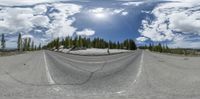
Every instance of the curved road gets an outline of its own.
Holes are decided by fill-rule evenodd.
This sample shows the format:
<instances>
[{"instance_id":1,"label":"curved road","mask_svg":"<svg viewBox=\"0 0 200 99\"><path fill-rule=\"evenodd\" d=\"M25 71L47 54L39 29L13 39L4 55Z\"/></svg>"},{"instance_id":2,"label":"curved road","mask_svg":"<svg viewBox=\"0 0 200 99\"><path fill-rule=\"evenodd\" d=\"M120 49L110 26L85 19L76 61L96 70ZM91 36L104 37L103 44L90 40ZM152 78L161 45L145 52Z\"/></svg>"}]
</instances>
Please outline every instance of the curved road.
<instances>
[{"instance_id":1,"label":"curved road","mask_svg":"<svg viewBox=\"0 0 200 99\"><path fill-rule=\"evenodd\" d=\"M150 51L145 51L137 50L137 51L112 55L102 56L82 56L66 54L48 51L41 51L18 55L14 56L4 57L0 57L0 95L1 99L80 99L103 99L101 98L110 99L200 99L200 57L191 57L173 56L149 52Z\"/></svg>"}]
</instances>

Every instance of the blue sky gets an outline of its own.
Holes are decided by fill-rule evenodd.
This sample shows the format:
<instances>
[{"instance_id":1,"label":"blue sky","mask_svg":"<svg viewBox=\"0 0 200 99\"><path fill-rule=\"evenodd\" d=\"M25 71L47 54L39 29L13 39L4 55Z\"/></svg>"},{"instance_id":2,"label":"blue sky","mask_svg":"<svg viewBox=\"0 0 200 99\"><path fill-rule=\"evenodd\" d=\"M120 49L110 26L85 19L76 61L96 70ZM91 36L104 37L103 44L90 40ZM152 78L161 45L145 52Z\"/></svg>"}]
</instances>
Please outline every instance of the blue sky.
<instances>
[{"instance_id":1,"label":"blue sky","mask_svg":"<svg viewBox=\"0 0 200 99\"><path fill-rule=\"evenodd\" d=\"M199 8L200 2L197 0L190 0L172 1L168 2L164 1L147 0L139 1L125 1L109 0L99 1L101 0L91 1L84 0L80 1L69 1L61 0L63 1L43 0L2 0L0 3L0 34L6 34L7 43L7 47L12 48L16 47L17 35L22 32L23 38L31 37L34 40L36 44L40 43L45 44L53 39L58 37L63 38L61 37L80 35L89 37L93 38L96 37L100 37L106 39L106 40L121 41L128 38L134 39L138 45L142 45L147 44L150 42L158 43L159 42L167 44L171 47L181 47L196 48L200 48L200 22L199 18L200 14Z\"/></svg>"}]
</instances>

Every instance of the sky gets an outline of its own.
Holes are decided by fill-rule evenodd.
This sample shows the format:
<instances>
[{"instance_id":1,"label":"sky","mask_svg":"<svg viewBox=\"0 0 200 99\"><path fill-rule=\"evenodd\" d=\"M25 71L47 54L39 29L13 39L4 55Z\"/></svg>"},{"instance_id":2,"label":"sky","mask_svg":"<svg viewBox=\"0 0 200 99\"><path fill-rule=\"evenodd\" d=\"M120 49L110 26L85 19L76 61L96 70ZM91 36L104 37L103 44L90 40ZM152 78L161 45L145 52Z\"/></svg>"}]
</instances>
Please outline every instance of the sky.
<instances>
[{"instance_id":1,"label":"sky","mask_svg":"<svg viewBox=\"0 0 200 99\"><path fill-rule=\"evenodd\" d=\"M32 38L36 44L42 43L43 45L56 38L63 38L67 36L71 36L73 37L79 35L92 38L97 37L103 38L107 40L118 41L122 41L126 39L134 39L138 45L142 45L152 43L161 43L166 44L171 47L192 48L200 48L200 0L170 0L166 1L162 0L0 0L0 34L6 34L6 46L9 48L15 48L18 34L21 33L23 38Z\"/></svg>"}]
</instances>

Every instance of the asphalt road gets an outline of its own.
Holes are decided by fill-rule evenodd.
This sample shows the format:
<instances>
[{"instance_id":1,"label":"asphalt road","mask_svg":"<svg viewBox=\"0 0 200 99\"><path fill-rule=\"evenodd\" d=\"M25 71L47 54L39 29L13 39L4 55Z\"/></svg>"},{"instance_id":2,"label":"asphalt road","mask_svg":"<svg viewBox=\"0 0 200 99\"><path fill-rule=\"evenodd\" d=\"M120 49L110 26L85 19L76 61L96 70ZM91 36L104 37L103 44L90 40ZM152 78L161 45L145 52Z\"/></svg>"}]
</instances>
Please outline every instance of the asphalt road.
<instances>
[{"instance_id":1,"label":"asphalt road","mask_svg":"<svg viewBox=\"0 0 200 99\"><path fill-rule=\"evenodd\" d=\"M149 52L150 51L145 51L137 50L137 51L112 55L102 56L82 56L66 54L48 51L41 51L18 55L6 57L0 57L0 99L200 99L200 57L193 57L173 56Z\"/></svg>"}]
</instances>

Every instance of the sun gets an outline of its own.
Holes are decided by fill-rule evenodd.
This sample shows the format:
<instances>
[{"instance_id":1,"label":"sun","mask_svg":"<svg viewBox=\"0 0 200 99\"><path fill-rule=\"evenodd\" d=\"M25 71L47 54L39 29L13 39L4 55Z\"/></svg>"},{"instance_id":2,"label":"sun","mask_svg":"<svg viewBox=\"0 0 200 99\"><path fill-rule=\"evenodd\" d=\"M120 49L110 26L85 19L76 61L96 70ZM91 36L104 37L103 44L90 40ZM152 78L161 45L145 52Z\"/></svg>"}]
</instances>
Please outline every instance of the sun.
<instances>
[{"instance_id":1,"label":"sun","mask_svg":"<svg viewBox=\"0 0 200 99\"><path fill-rule=\"evenodd\" d=\"M95 13L94 15L96 18L103 19L107 18L107 15L104 13Z\"/></svg>"},{"instance_id":2,"label":"sun","mask_svg":"<svg viewBox=\"0 0 200 99\"><path fill-rule=\"evenodd\" d=\"M93 19L104 20L108 19L110 15L108 10L104 8L100 8L102 7L99 8L91 9L88 11L91 16L92 14L92 17Z\"/></svg>"}]
</instances>

